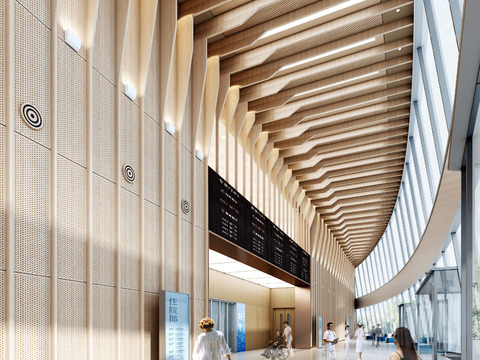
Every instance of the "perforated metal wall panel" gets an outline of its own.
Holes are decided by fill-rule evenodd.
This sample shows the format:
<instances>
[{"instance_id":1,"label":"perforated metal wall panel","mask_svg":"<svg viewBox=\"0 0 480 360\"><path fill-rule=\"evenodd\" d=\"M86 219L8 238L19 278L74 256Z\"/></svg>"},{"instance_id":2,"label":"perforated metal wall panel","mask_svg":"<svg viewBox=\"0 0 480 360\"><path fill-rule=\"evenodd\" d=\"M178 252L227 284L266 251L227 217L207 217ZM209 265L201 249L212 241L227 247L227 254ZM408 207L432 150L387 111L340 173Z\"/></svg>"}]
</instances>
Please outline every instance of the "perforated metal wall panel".
<instances>
[{"instance_id":1,"label":"perforated metal wall panel","mask_svg":"<svg viewBox=\"0 0 480 360\"><path fill-rule=\"evenodd\" d=\"M130 3L126 37L126 49L129 49L124 54L124 59L122 71L122 82L129 85L138 90L139 84L139 73L140 41L139 43L140 35L140 1L131 1ZM138 97L133 101L138 104Z\"/></svg>"},{"instance_id":2,"label":"perforated metal wall panel","mask_svg":"<svg viewBox=\"0 0 480 360\"><path fill-rule=\"evenodd\" d=\"M6 358L5 353L4 355L5 349L5 325L6 321L5 316L5 271L1 270L0 271L0 358Z\"/></svg>"},{"instance_id":3,"label":"perforated metal wall panel","mask_svg":"<svg viewBox=\"0 0 480 360\"><path fill-rule=\"evenodd\" d=\"M165 189L164 193L165 201L164 199L165 209L176 215L177 212L177 200L178 182L176 178L177 166L177 146L176 139L166 132L164 134L164 168L165 174L164 179L164 185Z\"/></svg>"},{"instance_id":4,"label":"perforated metal wall panel","mask_svg":"<svg viewBox=\"0 0 480 360\"><path fill-rule=\"evenodd\" d=\"M93 133L93 171L115 182L115 87L104 77L95 70L93 73L93 121L92 125Z\"/></svg>"},{"instance_id":5,"label":"perforated metal wall panel","mask_svg":"<svg viewBox=\"0 0 480 360\"><path fill-rule=\"evenodd\" d=\"M205 213L204 209L205 203L205 168L204 163L195 158L194 161L194 176L195 180L193 184L195 190L194 192L195 196L193 200L194 214L193 213L195 226L202 228L205 228Z\"/></svg>"},{"instance_id":6,"label":"perforated metal wall panel","mask_svg":"<svg viewBox=\"0 0 480 360\"><path fill-rule=\"evenodd\" d=\"M122 288L135 289L139 290L139 257L140 253L139 224L139 197L122 188L121 195L121 278L121 284Z\"/></svg>"},{"instance_id":7,"label":"perforated metal wall panel","mask_svg":"<svg viewBox=\"0 0 480 360\"><path fill-rule=\"evenodd\" d=\"M205 252L205 238L204 240L205 232L201 229L195 226L194 237L194 267L193 272L195 291L195 297L198 299L205 299L205 272L204 270L206 265Z\"/></svg>"},{"instance_id":8,"label":"perforated metal wall panel","mask_svg":"<svg viewBox=\"0 0 480 360\"><path fill-rule=\"evenodd\" d=\"M116 11L116 0L103 0L99 2L97 25L96 23L96 35L94 41L93 63L95 68L113 84L116 84L115 69L115 50L116 37L115 33L117 16Z\"/></svg>"},{"instance_id":9,"label":"perforated metal wall panel","mask_svg":"<svg viewBox=\"0 0 480 360\"><path fill-rule=\"evenodd\" d=\"M160 182L160 133L161 129L159 125L148 116L145 116L144 125L144 174L145 198L155 204L160 205L160 191L161 193Z\"/></svg>"},{"instance_id":10,"label":"perforated metal wall panel","mask_svg":"<svg viewBox=\"0 0 480 360\"><path fill-rule=\"evenodd\" d=\"M18 134L15 134L15 271L50 276L50 236L49 232L50 220L50 151L42 146Z\"/></svg>"},{"instance_id":11,"label":"perforated metal wall panel","mask_svg":"<svg viewBox=\"0 0 480 360\"><path fill-rule=\"evenodd\" d=\"M5 269L5 181L5 176L3 175L0 178L0 269ZM0 125L0 148L3 149L5 148L5 129L3 125ZM0 151L0 173L5 174L5 151Z\"/></svg>"},{"instance_id":12,"label":"perforated metal wall panel","mask_svg":"<svg viewBox=\"0 0 480 360\"><path fill-rule=\"evenodd\" d=\"M181 199L189 201L190 207L193 202L192 195L192 186L193 188L192 179L192 163L191 165L192 157L192 153L182 146L180 148L180 160L181 168L180 187L180 191ZM186 214L182 211L180 211L181 218L189 222L192 222L192 213L191 211Z\"/></svg>"},{"instance_id":13,"label":"perforated metal wall panel","mask_svg":"<svg viewBox=\"0 0 480 360\"><path fill-rule=\"evenodd\" d=\"M176 291L177 275L178 270L177 266L177 226L176 222L177 220L176 216L165 210L164 213L164 252L166 255L164 258L164 264L163 264L165 284L165 290Z\"/></svg>"},{"instance_id":14,"label":"perforated metal wall panel","mask_svg":"<svg viewBox=\"0 0 480 360\"><path fill-rule=\"evenodd\" d=\"M61 0L59 2L57 31L60 38L63 39L65 30L70 30L81 39L82 43L85 43L86 39L87 8L87 0ZM85 46L82 46L78 53L80 55L85 58L86 54Z\"/></svg>"},{"instance_id":15,"label":"perforated metal wall panel","mask_svg":"<svg viewBox=\"0 0 480 360\"><path fill-rule=\"evenodd\" d=\"M192 224L182 219L181 222L180 229L181 233L179 237L180 245L180 250L181 258L180 263L178 268L180 273L180 292L185 293L191 293L191 288L192 286L191 281L193 269L192 264Z\"/></svg>"},{"instance_id":16,"label":"perforated metal wall panel","mask_svg":"<svg viewBox=\"0 0 480 360\"><path fill-rule=\"evenodd\" d=\"M195 305L194 311L194 315L193 324L196 325L198 324L200 320L206 316L208 316L208 314L205 314L204 310L205 302L206 301L202 300L195 299L194 303ZM200 332L196 330L195 329L195 333L197 334Z\"/></svg>"},{"instance_id":17,"label":"perforated metal wall panel","mask_svg":"<svg viewBox=\"0 0 480 360\"><path fill-rule=\"evenodd\" d=\"M120 348L121 354L121 359L129 360L138 358L138 354L140 353L140 334L139 329L139 291L127 290L122 289L121 294L121 344Z\"/></svg>"},{"instance_id":18,"label":"perforated metal wall panel","mask_svg":"<svg viewBox=\"0 0 480 360\"><path fill-rule=\"evenodd\" d=\"M5 91L4 87L5 81L5 53L3 50L0 54L0 84L2 84L0 87L0 123L5 123ZM5 49L5 44L4 40L5 32L5 19L4 6L0 6L0 49Z\"/></svg>"},{"instance_id":19,"label":"perforated metal wall panel","mask_svg":"<svg viewBox=\"0 0 480 360\"><path fill-rule=\"evenodd\" d=\"M187 92L185 107L184 118L182 122L182 126L181 130L178 135L181 143L191 154L193 150L192 132L192 123L191 119L192 105L192 97L191 92ZM190 77L189 80L188 88L192 88L192 77Z\"/></svg>"},{"instance_id":20,"label":"perforated metal wall panel","mask_svg":"<svg viewBox=\"0 0 480 360\"><path fill-rule=\"evenodd\" d=\"M157 206L147 201L144 201L145 213L144 225L145 225L144 255L143 259L144 263L144 285L146 291L159 292L160 288L160 283L159 279L160 271L160 254L161 234L160 221L161 209Z\"/></svg>"},{"instance_id":21,"label":"perforated metal wall panel","mask_svg":"<svg viewBox=\"0 0 480 360\"><path fill-rule=\"evenodd\" d=\"M112 360L116 359L116 347L115 324L115 289L111 287L97 285L93 285L93 347L92 351L93 355L93 359L100 360Z\"/></svg>"},{"instance_id":22,"label":"perforated metal wall panel","mask_svg":"<svg viewBox=\"0 0 480 360\"><path fill-rule=\"evenodd\" d=\"M93 234L92 238L93 244L93 282L98 284L111 285L115 285L115 245L116 241L115 234L115 184L95 174L93 176L93 225Z\"/></svg>"},{"instance_id":23,"label":"perforated metal wall panel","mask_svg":"<svg viewBox=\"0 0 480 360\"><path fill-rule=\"evenodd\" d=\"M58 176L57 180L58 188L58 201L57 205L58 221L57 243L58 265L58 278L82 281L86 281L86 170L77 164L60 156L58 158Z\"/></svg>"},{"instance_id":24,"label":"perforated metal wall panel","mask_svg":"<svg viewBox=\"0 0 480 360\"><path fill-rule=\"evenodd\" d=\"M86 359L86 284L74 281L58 280L58 320L57 359L67 359L71 360L78 359Z\"/></svg>"},{"instance_id":25,"label":"perforated metal wall panel","mask_svg":"<svg viewBox=\"0 0 480 360\"><path fill-rule=\"evenodd\" d=\"M58 111L58 152L64 156L86 167L86 62L77 53L61 40L57 38L58 52L58 103L57 107Z\"/></svg>"},{"instance_id":26,"label":"perforated metal wall panel","mask_svg":"<svg viewBox=\"0 0 480 360\"><path fill-rule=\"evenodd\" d=\"M149 360L152 359L159 359L159 295L157 294L145 293L144 298L144 319L144 337L145 359Z\"/></svg>"},{"instance_id":27,"label":"perforated metal wall panel","mask_svg":"<svg viewBox=\"0 0 480 360\"><path fill-rule=\"evenodd\" d=\"M17 0L17 2L23 5L23 7L33 14L37 18L47 27L50 29L51 27L51 2L48 0Z\"/></svg>"},{"instance_id":28,"label":"perforated metal wall panel","mask_svg":"<svg viewBox=\"0 0 480 360\"><path fill-rule=\"evenodd\" d=\"M50 148L50 85L51 81L50 60L50 30L42 23L22 6L15 2L15 108L18 109L15 114L15 130ZM20 106L25 103L30 103L39 111L43 119L43 127L40 131L32 129L25 124L20 115ZM28 5L37 10L43 10L43 5L40 9L40 4L50 3L46 1L38 1L38 5L34 5L37 1L28 1Z\"/></svg>"},{"instance_id":29,"label":"perforated metal wall panel","mask_svg":"<svg viewBox=\"0 0 480 360\"><path fill-rule=\"evenodd\" d=\"M121 156L122 166L128 164L132 166L136 174L136 178L140 177L139 158L140 152L139 129L139 110L138 106L125 96L121 96L122 109L121 128ZM126 180L122 178L121 186L139 195L139 187L140 183L138 180L132 183L127 182Z\"/></svg>"},{"instance_id":30,"label":"perforated metal wall panel","mask_svg":"<svg viewBox=\"0 0 480 360\"><path fill-rule=\"evenodd\" d=\"M160 101L157 100L161 97L160 76L161 43L160 34L160 12L157 12L157 16L155 26L148 74L147 82L147 86L144 103L145 113L149 115L153 120L160 124L162 123L160 112Z\"/></svg>"},{"instance_id":31,"label":"perforated metal wall panel","mask_svg":"<svg viewBox=\"0 0 480 360\"><path fill-rule=\"evenodd\" d=\"M15 274L15 360L36 359L43 360L49 359L50 335L50 279L46 277L22 274Z\"/></svg>"}]
</instances>

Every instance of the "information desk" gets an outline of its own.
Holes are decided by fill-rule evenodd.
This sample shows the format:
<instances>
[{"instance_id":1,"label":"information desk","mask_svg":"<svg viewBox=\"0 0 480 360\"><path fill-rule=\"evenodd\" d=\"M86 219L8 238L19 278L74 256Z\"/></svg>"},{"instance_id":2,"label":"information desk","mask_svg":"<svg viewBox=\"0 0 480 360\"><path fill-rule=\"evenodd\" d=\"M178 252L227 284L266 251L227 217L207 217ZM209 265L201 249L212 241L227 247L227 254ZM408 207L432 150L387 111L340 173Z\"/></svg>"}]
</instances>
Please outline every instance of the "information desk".
<instances>
[{"instance_id":1,"label":"information desk","mask_svg":"<svg viewBox=\"0 0 480 360\"><path fill-rule=\"evenodd\" d=\"M276 268L283 270L295 278L300 280L301 286L308 286L310 281L310 255L304 250L237 191L213 170L209 167L209 176L208 180L209 188L209 232L219 237L267 262ZM217 251L228 254L217 247ZM217 242L214 238L214 244L222 246ZM232 248L237 254L241 253ZM288 282L292 283L291 278ZM259 267L246 263L252 266ZM251 260L253 259L247 256Z\"/></svg>"}]
</instances>

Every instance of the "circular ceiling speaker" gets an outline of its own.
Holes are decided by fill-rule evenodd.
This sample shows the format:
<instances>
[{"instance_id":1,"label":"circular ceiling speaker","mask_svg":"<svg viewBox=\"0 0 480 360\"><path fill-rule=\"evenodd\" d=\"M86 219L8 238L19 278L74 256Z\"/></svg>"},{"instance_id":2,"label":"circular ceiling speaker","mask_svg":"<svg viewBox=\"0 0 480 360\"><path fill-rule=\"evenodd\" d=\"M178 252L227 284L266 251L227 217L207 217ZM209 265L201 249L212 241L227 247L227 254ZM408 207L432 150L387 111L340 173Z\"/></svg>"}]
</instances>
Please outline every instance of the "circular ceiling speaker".
<instances>
[{"instance_id":1,"label":"circular ceiling speaker","mask_svg":"<svg viewBox=\"0 0 480 360\"><path fill-rule=\"evenodd\" d=\"M133 183L135 180L135 172L131 165L125 164L123 167L123 174L127 182Z\"/></svg>"},{"instance_id":2,"label":"circular ceiling speaker","mask_svg":"<svg viewBox=\"0 0 480 360\"><path fill-rule=\"evenodd\" d=\"M189 204L187 200L182 200L181 204L182 210L185 213L183 214L188 214L190 210Z\"/></svg>"},{"instance_id":3,"label":"circular ceiling speaker","mask_svg":"<svg viewBox=\"0 0 480 360\"><path fill-rule=\"evenodd\" d=\"M41 128L43 124L43 121L40 113L33 105L26 103L24 103L21 107L20 111L23 119L29 127L33 128L33 129L37 130Z\"/></svg>"}]
</instances>

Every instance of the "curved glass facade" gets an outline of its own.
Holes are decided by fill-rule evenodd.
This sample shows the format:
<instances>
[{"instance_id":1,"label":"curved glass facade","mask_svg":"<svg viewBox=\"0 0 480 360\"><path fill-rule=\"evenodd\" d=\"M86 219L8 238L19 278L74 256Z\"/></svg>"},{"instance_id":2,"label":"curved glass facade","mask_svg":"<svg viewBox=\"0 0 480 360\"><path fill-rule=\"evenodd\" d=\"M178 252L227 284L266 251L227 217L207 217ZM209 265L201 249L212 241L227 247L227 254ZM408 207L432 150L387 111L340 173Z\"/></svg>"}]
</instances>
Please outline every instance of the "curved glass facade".
<instances>
[{"instance_id":1,"label":"curved glass facade","mask_svg":"<svg viewBox=\"0 0 480 360\"><path fill-rule=\"evenodd\" d=\"M361 297L381 287L393 278L405 265L414 252L422 237L433 207L446 157L451 123L458 62L458 41L462 15L460 10L463 6L460 0L419 0L414 2L415 19L414 30L414 53L411 110L409 134L406 158L403 176L396 204L390 220L382 237L374 250L356 269L356 297ZM392 332L398 324L398 305L408 303L415 304L415 292L422 278L402 293L382 303L357 310L357 318L363 321L368 331L373 324L381 324L385 332ZM452 227L451 239L440 251L436 266L457 266L458 254L458 240L460 236L459 223ZM404 315L416 324L414 305L404 309L414 313Z\"/></svg>"}]
</instances>

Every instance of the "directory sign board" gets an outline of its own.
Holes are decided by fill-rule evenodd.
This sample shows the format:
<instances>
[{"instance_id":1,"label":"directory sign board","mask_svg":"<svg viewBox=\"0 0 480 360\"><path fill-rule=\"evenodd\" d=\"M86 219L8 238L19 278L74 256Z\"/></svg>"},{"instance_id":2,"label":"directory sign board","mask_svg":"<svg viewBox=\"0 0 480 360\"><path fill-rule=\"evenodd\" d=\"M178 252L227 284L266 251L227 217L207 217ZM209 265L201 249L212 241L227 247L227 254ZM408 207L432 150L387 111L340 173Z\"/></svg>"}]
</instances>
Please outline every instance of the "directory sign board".
<instances>
[{"instance_id":1,"label":"directory sign board","mask_svg":"<svg viewBox=\"0 0 480 360\"><path fill-rule=\"evenodd\" d=\"M209 230L213 233L292 275L308 284L310 280L310 255L305 251L252 204L213 170L209 167Z\"/></svg>"},{"instance_id":2,"label":"directory sign board","mask_svg":"<svg viewBox=\"0 0 480 360\"><path fill-rule=\"evenodd\" d=\"M160 292L160 307L159 311L160 315L160 345L163 355L160 357L167 360L186 360L190 359L189 340L189 295L167 291Z\"/></svg>"}]
</instances>

